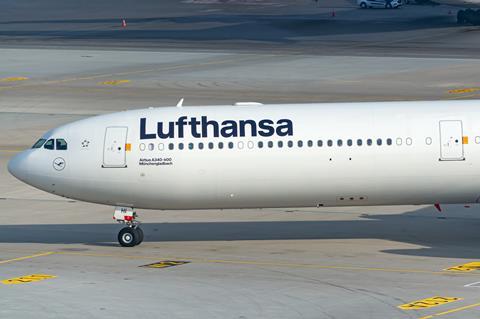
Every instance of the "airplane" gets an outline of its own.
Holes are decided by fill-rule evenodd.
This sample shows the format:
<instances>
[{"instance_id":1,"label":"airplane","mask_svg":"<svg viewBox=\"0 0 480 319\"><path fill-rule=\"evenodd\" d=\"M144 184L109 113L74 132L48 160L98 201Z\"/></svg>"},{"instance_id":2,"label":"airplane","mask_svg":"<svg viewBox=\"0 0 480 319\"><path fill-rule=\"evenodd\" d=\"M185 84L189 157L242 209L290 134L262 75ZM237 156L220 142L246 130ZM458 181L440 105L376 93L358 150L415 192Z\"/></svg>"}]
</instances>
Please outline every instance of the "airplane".
<instances>
[{"instance_id":1,"label":"airplane","mask_svg":"<svg viewBox=\"0 0 480 319\"><path fill-rule=\"evenodd\" d=\"M136 209L180 210L199 209L222 209L436 204L480 202L480 101L426 101L402 102L323 103L271 105L245 101L234 105L182 107L183 99L177 106L131 110L83 119L48 131L31 148L16 155L8 163L8 171L21 181L47 192L76 200L115 206L114 220L126 225L117 235L120 246L133 247L143 242L143 232L139 226Z\"/></svg>"},{"instance_id":2,"label":"airplane","mask_svg":"<svg viewBox=\"0 0 480 319\"><path fill-rule=\"evenodd\" d=\"M413 2L420 4L435 4L435 3L457 7L465 8L467 9L461 9L457 11L457 23L463 25L480 25L480 0L433 0L435 1L427 0L400 0L400 4ZM398 8L400 5L396 2L392 4L387 2L386 0L381 1L357 0L357 4L362 8L374 7L393 8Z\"/></svg>"}]
</instances>

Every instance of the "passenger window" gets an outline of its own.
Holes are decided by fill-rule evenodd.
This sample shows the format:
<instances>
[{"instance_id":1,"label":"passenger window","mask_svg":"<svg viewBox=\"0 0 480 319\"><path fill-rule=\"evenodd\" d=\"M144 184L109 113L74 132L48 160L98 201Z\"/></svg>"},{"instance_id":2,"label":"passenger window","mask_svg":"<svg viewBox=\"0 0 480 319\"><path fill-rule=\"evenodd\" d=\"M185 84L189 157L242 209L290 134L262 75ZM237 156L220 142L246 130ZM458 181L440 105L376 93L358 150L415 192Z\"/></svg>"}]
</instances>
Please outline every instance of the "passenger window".
<instances>
[{"instance_id":1,"label":"passenger window","mask_svg":"<svg viewBox=\"0 0 480 319\"><path fill-rule=\"evenodd\" d=\"M288 143L287 143L289 148L293 147L293 141L288 141Z\"/></svg>"},{"instance_id":2,"label":"passenger window","mask_svg":"<svg viewBox=\"0 0 480 319\"><path fill-rule=\"evenodd\" d=\"M228 148L231 149L233 149L234 145L234 143L233 142L229 142L228 144Z\"/></svg>"},{"instance_id":3,"label":"passenger window","mask_svg":"<svg viewBox=\"0 0 480 319\"><path fill-rule=\"evenodd\" d=\"M149 151L153 151L154 149L154 144L153 143L149 143L148 146ZM58 150L58 146L57 144L57 148Z\"/></svg>"},{"instance_id":4,"label":"passenger window","mask_svg":"<svg viewBox=\"0 0 480 319\"><path fill-rule=\"evenodd\" d=\"M347 143L348 146L352 146L353 144L353 142L350 138L349 140L348 138Z\"/></svg>"},{"instance_id":5,"label":"passenger window","mask_svg":"<svg viewBox=\"0 0 480 319\"><path fill-rule=\"evenodd\" d=\"M301 148L302 146L303 148L303 141L299 140L297 143L297 146Z\"/></svg>"},{"instance_id":6,"label":"passenger window","mask_svg":"<svg viewBox=\"0 0 480 319\"><path fill-rule=\"evenodd\" d=\"M218 148L221 149L223 149L224 145L224 143L223 142L219 142L218 144Z\"/></svg>"},{"instance_id":7,"label":"passenger window","mask_svg":"<svg viewBox=\"0 0 480 319\"><path fill-rule=\"evenodd\" d=\"M204 144L201 142L199 144L198 142L198 147L201 151L204 147Z\"/></svg>"},{"instance_id":8,"label":"passenger window","mask_svg":"<svg viewBox=\"0 0 480 319\"><path fill-rule=\"evenodd\" d=\"M278 147L281 148L283 147L283 141L278 141Z\"/></svg>"},{"instance_id":9,"label":"passenger window","mask_svg":"<svg viewBox=\"0 0 480 319\"><path fill-rule=\"evenodd\" d=\"M367 139L367 145L370 146L374 143L373 142L372 139Z\"/></svg>"},{"instance_id":10,"label":"passenger window","mask_svg":"<svg viewBox=\"0 0 480 319\"><path fill-rule=\"evenodd\" d=\"M141 151L145 151L146 146L144 145L146 144L142 143L139 145L139 147Z\"/></svg>"},{"instance_id":11,"label":"passenger window","mask_svg":"<svg viewBox=\"0 0 480 319\"><path fill-rule=\"evenodd\" d=\"M317 142L317 146L320 147L324 146L323 145L323 141L322 140L318 140Z\"/></svg>"},{"instance_id":12,"label":"passenger window","mask_svg":"<svg viewBox=\"0 0 480 319\"><path fill-rule=\"evenodd\" d=\"M49 150L53 150L54 148L54 141L55 140L51 139L49 140L44 144L44 148Z\"/></svg>"},{"instance_id":13,"label":"passenger window","mask_svg":"<svg viewBox=\"0 0 480 319\"><path fill-rule=\"evenodd\" d=\"M258 143L258 148L263 148L263 143L264 142L260 141Z\"/></svg>"},{"instance_id":14,"label":"passenger window","mask_svg":"<svg viewBox=\"0 0 480 319\"><path fill-rule=\"evenodd\" d=\"M340 139L338 141L337 139L337 144L340 148L343 144L343 141Z\"/></svg>"},{"instance_id":15,"label":"passenger window","mask_svg":"<svg viewBox=\"0 0 480 319\"><path fill-rule=\"evenodd\" d=\"M239 149L243 149L244 145L244 142L240 141L241 142L237 142L239 143L237 144Z\"/></svg>"},{"instance_id":16,"label":"passenger window","mask_svg":"<svg viewBox=\"0 0 480 319\"><path fill-rule=\"evenodd\" d=\"M247 142L247 146L249 149L253 149L254 145L255 144L251 141L249 141Z\"/></svg>"},{"instance_id":17,"label":"passenger window","mask_svg":"<svg viewBox=\"0 0 480 319\"><path fill-rule=\"evenodd\" d=\"M159 143L158 148L161 152L162 151L164 150L164 144L163 143Z\"/></svg>"},{"instance_id":18,"label":"passenger window","mask_svg":"<svg viewBox=\"0 0 480 319\"><path fill-rule=\"evenodd\" d=\"M357 144L358 146L362 146L363 142L362 139L357 139Z\"/></svg>"},{"instance_id":19,"label":"passenger window","mask_svg":"<svg viewBox=\"0 0 480 319\"><path fill-rule=\"evenodd\" d=\"M189 143L188 146L189 149L192 150L194 149L194 143Z\"/></svg>"},{"instance_id":20,"label":"passenger window","mask_svg":"<svg viewBox=\"0 0 480 319\"><path fill-rule=\"evenodd\" d=\"M169 147L168 145L169 150L173 150L174 148L174 144L173 143L169 143Z\"/></svg>"},{"instance_id":21,"label":"passenger window","mask_svg":"<svg viewBox=\"0 0 480 319\"><path fill-rule=\"evenodd\" d=\"M406 144L408 145L412 145L412 141L413 142L411 138L406 138Z\"/></svg>"},{"instance_id":22,"label":"passenger window","mask_svg":"<svg viewBox=\"0 0 480 319\"><path fill-rule=\"evenodd\" d=\"M44 144L46 141L46 139L39 139L32 147L32 149L41 148Z\"/></svg>"},{"instance_id":23,"label":"passenger window","mask_svg":"<svg viewBox=\"0 0 480 319\"><path fill-rule=\"evenodd\" d=\"M208 148L211 149L215 148L214 147L214 143L213 142L209 142L208 144Z\"/></svg>"},{"instance_id":24,"label":"passenger window","mask_svg":"<svg viewBox=\"0 0 480 319\"><path fill-rule=\"evenodd\" d=\"M185 149L184 148L184 144L183 143L179 143L178 148L181 150ZM153 151L153 148L152 149Z\"/></svg>"},{"instance_id":25,"label":"passenger window","mask_svg":"<svg viewBox=\"0 0 480 319\"><path fill-rule=\"evenodd\" d=\"M378 138L380 139L377 139L377 145L380 146L382 145L382 139Z\"/></svg>"},{"instance_id":26,"label":"passenger window","mask_svg":"<svg viewBox=\"0 0 480 319\"><path fill-rule=\"evenodd\" d=\"M307 145L309 146L307 147L312 147L313 145L313 141L312 140L308 140Z\"/></svg>"},{"instance_id":27,"label":"passenger window","mask_svg":"<svg viewBox=\"0 0 480 319\"><path fill-rule=\"evenodd\" d=\"M396 140L396 144L399 146L402 145L402 138L397 138Z\"/></svg>"},{"instance_id":28,"label":"passenger window","mask_svg":"<svg viewBox=\"0 0 480 319\"><path fill-rule=\"evenodd\" d=\"M389 145L392 145L392 139L391 138L387 138L386 142L388 146Z\"/></svg>"},{"instance_id":29,"label":"passenger window","mask_svg":"<svg viewBox=\"0 0 480 319\"><path fill-rule=\"evenodd\" d=\"M329 147L333 146L333 141L332 140L328 140L327 143L327 144Z\"/></svg>"},{"instance_id":30,"label":"passenger window","mask_svg":"<svg viewBox=\"0 0 480 319\"><path fill-rule=\"evenodd\" d=\"M273 142L272 141L268 141L268 147L271 148L273 147Z\"/></svg>"}]
</instances>

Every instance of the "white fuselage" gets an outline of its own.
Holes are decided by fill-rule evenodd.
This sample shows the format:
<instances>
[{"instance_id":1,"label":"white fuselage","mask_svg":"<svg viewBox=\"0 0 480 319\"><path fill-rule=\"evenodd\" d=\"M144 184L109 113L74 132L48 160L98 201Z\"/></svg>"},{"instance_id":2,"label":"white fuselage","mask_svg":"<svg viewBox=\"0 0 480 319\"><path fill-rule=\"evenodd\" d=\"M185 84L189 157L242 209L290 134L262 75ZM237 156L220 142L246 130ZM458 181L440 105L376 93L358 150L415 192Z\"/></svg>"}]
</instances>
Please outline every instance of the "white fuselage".
<instances>
[{"instance_id":1,"label":"white fuselage","mask_svg":"<svg viewBox=\"0 0 480 319\"><path fill-rule=\"evenodd\" d=\"M426 102L408 102L297 104L241 107L237 106L149 108L99 116L68 124L45 134L43 140L63 139L69 144L66 150L38 148L28 150L16 156L9 164L9 171L21 180L45 191L80 200L118 206L159 209L188 209L381 205L479 202L480 193L480 101L430 101ZM202 117L210 124L201 123Z\"/></svg>"}]
</instances>

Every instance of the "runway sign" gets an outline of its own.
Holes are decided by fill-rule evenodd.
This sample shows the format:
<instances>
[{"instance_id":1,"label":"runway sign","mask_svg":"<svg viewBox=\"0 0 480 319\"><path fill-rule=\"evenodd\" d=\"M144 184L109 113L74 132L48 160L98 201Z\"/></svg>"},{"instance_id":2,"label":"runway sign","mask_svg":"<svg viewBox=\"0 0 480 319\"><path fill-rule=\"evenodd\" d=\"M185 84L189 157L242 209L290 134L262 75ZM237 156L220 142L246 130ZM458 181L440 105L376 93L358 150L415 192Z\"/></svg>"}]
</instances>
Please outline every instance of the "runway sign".
<instances>
[{"instance_id":1,"label":"runway sign","mask_svg":"<svg viewBox=\"0 0 480 319\"><path fill-rule=\"evenodd\" d=\"M472 262L460 265L459 265L445 269L448 271L464 272L468 272L478 270L480 270L480 262Z\"/></svg>"},{"instance_id":2,"label":"runway sign","mask_svg":"<svg viewBox=\"0 0 480 319\"><path fill-rule=\"evenodd\" d=\"M403 310L417 310L429 308L439 306L444 304L462 300L462 298L452 297L448 297L434 296L436 297L432 297L412 302L398 306L398 308L402 309Z\"/></svg>"},{"instance_id":3,"label":"runway sign","mask_svg":"<svg viewBox=\"0 0 480 319\"><path fill-rule=\"evenodd\" d=\"M30 275L3 280L0 282L5 285L18 284L22 284L40 281L48 279L56 278L56 276L44 274L32 274Z\"/></svg>"}]
</instances>

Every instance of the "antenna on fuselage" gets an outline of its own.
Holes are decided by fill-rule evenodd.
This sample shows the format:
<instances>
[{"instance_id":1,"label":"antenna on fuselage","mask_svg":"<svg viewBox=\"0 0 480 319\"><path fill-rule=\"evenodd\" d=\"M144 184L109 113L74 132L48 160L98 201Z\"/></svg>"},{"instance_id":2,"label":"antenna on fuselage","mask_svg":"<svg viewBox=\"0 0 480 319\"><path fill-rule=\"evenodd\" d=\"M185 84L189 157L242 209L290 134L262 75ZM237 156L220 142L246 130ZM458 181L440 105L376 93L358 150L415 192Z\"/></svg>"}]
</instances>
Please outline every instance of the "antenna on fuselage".
<instances>
[{"instance_id":1,"label":"antenna on fuselage","mask_svg":"<svg viewBox=\"0 0 480 319\"><path fill-rule=\"evenodd\" d=\"M183 108L183 106L184 98L181 98L176 105L177 108Z\"/></svg>"}]
</instances>

